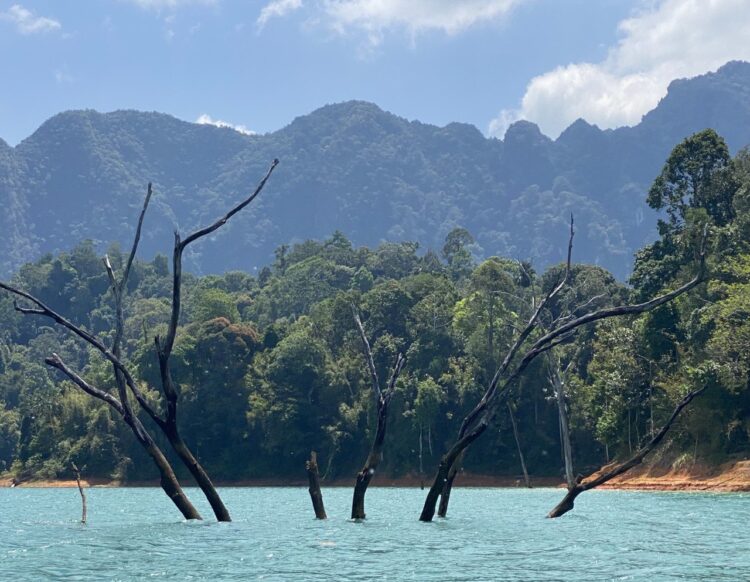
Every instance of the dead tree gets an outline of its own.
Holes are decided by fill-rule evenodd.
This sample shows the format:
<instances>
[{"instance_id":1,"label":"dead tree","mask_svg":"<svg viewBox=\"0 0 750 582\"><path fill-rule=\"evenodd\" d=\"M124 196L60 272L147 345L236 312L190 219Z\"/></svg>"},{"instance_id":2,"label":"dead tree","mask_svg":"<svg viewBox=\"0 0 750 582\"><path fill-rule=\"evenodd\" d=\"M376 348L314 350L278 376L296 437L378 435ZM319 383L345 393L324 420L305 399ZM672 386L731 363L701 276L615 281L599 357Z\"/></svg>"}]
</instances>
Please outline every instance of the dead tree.
<instances>
[{"instance_id":1,"label":"dead tree","mask_svg":"<svg viewBox=\"0 0 750 582\"><path fill-rule=\"evenodd\" d=\"M512 427L515 442L517 449L524 479L525 487L532 488L531 484L520 440L514 408L510 401L507 402L507 407Z\"/></svg>"},{"instance_id":2,"label":"dead tree","mask_svg":"<svg viewBox=\"0 0 750 582\"><path fill-rule=\"evenodd\" d=\"M305 464L308 477L309 487L308 489L311 499L316 518L322 520L327 518L320 486L320 482L319 471L317 461L317 455L315 451L311 451L310 459Z\"/></svg>"},{"instance_id":3,"label":"dead tree","mask_svg":"<svg viewBox=\"0 0 750 582\"><path fill-rule=\"evenodd\" d=\"M128 390L132 393L139 404L163 431L174 449L193 475L211 504L219 521L230 521L229 515L208 476L184 442L177 426L177 390L169 371L169 360L175 339L181 304L182 253L188 244L215 231L223 225L234 215L251 203L261 191L279 161L274 160L270 168L253 193L214 223L191 234L183 242L175 232L175 246L173 258L173 297L171 317L166 341L162 343L156 338L163 392L166 399L166 415L164 419L144 397L128 368L124 365L119 354L123 330L122 297L137 247L143 220L151 193L150 187L141 213L134 243L122 278L118 281L108 260L105 261L116 304L117 324L113 349L107 348L101 340L71 322L31 295L8 284L0 282L1 288L31 303L36 307L23 307L15 303L16 310L26 315L42 315L51 319L98 350L110 363L114 369L119 398L88 383L66 365L58 355L54 354L45 360L48 365L61 371L86 393L107 403L118 412L159 469L162 488L178 507L186 519L201 519L200 515L185 495L170 464L151 436L133 411L128 396Z\"/></svg>"},{"instance_id":4,"label":"dead tree","mask_svg":"<svg viewBox=\"0 0 750 582\"><path fill-rule=\"evenodd\" d=\"M700 284L705 279L705 230L701 246L698 273L689 282L670 292L643 303L605 308L592 311L580 316L563 319L533 342L514 366L519 351L538 327L540 316L548 304L567 284L570 274L574 230L571 218L566 268L562 278L537 304L527 324L520 332L494 376L486 392L474 408L463 420L457 440L441 458L433 483L427 495L420 517L420 521L432 521L440 495L449 497L455 475L455 469L470 445L480 437L492 423L498 410L498 405L509 393L530 364L540 355L571 338L581 326L604 319L644 313L667 303Z\"/></svg>"},{"instance_id":5,"label":"dead tree","mask_svg":"<svg viewBox=\"0 0 750 582\"><path fill-rule=\"evenodd\" d=\"M563 454L565 475L568 488L572 488L576 482L574 474L570 433L565 387L568 374L575 359L571 359L564 369L561 370L560 362L553 350L549 350L547 354L548 358L548 374L550 382L553 387L557 403L561 444Z\"/></svg>"},{"instance_id":6,"label":"dead tree","mask_svg":"<svg viewBox=\"0 0 750 582\"><path fill-rule=\"evenodd\" d=\"M581 493L598 487L642 463L647 455L658 446L682 411L692 400L706 390L707 385L688 393L677 405L668 420L657 434L645 445L626 461L604 470L599 474L594 474L583 480L579 480L569 487L567 493L561 502L546 516L552 518L560 517L574 508L574 501Z\"/></svg>"},{"instance_id":7,"label":"dead tree","mask_svg":"<svg viewBox=\"0 0 750 582\"><path fill-rule=\"evenodd\" d=\"M186 519L201 519L200 515L184 493L171 466L162 452L136 415L134 414L127 398L122 401L108 392L95 387L87 382L65 364L58 354L54 354L45 359L45 363L63 373L85 393L106 403L118 413L129 427L138 441L151 458L159 471L161 487ZM123 376L128 387L135 384L134 380L126 367L99 339L74 324L33 296L4 282L0 282L0 288L23 299L36 307L25 307L14 302L15 310L26 315L41 315L51 319L98 350Z\"/></svg>"},{"instance_id":8,"label":"dead tree","mask_svg":"<svg viewBox=\"0 0 750 582\"><path fill-rule=\"evenodd\" d=\"M85 493L81 483L81 476L80 471L75 462L71 462L71 467L75 475L77 486L81 497L82 505L82 512L81 523L85 525L87 522L87 501Z\"/></svg>"},{"instance_id":9,"label":"dead tree","mask_svg":"<svg viewBox=\"0 0 750 582\"><path fill-rule=\"evenodd\" d=\"M377 415L377 424L375 436L372 443L370 452L364 465L357 475L353 496L351 518L360 520L366 518L364 502L367 489L383 456L383 448L387 425L388 410L390 402L395 390L395 385L399 375L405 363L405 359L401 353L398 354L389 380L386 389L382 391L368 339L356 308L353 308L353 316L362 340L364 354L370 374L373 393L376 399Z\"/></svg>"},{"instance_id":10,"label":"dead tree","mask_svg":"<svg viewBox=\"0 0 750 582\"><path fill-rule=\"evenodd\" d=\"M181 435L177 421L178 391L171 375L169 361L174 345L181 308L182 258L185 248L191 243L212 233L225 224L229 219L251 203L260 193L279 161L274 160L267 172L252 194L212 224L194 232L181 241L179 233L175 232L173 259L172 310L167 335L163 342L156 336L155 343L159 366L162 392L166 403L166 413L162 416L144 397L134 384L130 388L142 409L148 414L165 435L173 449L191 474L209 502L218 521L227 522L231 521L230 515L208 474L197 459ZM138 244L143 220L151 194L150 186L139 221L133 246L121 279L118 281L107 258L105 262L116 307L116 333L112 352L119 357L119 346L124 326L122 299L131 266ZM125 390L124 378L114 369L119 389Z\"/></svg>"},{"instance_id":11,"label":"dead tree","mask_svg":"<svg viewBox=\"0 0 750 582\"><path fill-rule=\"evenodd\" d=\"M498 385L514 360L518 352L534 330L547 304L564 288L570 275L574 230L574 223L571 215L566 267L563 278L536 306L527 324L518 334L495 373L488 388L480 400L463 420L459 430L457 441L449 451L442 457L432 486L429 491L420 517L420 521L429 521L433 519L437 502L440 498L439 517L446 516L454 482L466 450L475 439L480 437L489 424L488 410L493 412L492 407L498 397ZM506 381L499 393L504 396L510 387L510 383Z\"/></svg>"}]
</instances>

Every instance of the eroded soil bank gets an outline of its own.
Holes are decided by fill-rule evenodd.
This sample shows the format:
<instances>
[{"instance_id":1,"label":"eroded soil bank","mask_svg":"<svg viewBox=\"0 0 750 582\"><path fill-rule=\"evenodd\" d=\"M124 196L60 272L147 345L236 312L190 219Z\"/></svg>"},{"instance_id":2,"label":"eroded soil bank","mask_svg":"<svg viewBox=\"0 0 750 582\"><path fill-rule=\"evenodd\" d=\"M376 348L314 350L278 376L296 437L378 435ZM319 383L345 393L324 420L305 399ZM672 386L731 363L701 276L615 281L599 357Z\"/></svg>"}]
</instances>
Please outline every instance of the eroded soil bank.
<instances>
[{"instance_id":1,"label":"eroded soil bank","mask_svg":"<svg viewBox=\"0 0 750 582\"><path fill-rule=\"evenodd\" d=\"M750 491L750 460L728 462L718 466L695 465L678 469L668 466L640 466L606 484L601 488L631 490L699 491L735 492ZM463 473L457 481L457 487L523 487L523 481L517 477L499 476ZM300 479L255 479L218 483L223 487L307 486L303 475ZM373 481L372 486L389 487L412 487L429 486L429 478L412 475L393 477L379 475ZM157 486L158 482L121 482L109 480L83 478L84 485L89 487L148 486ZM76 487L75 480L35 480L16 484L21 487ZM559 478L552 477L532 477L532 485L539 487L564 486ZM353 477L323 481L323 487L351 487L354 481ZM1 477L0 487L14 486L11 477Z\"/></svg>"}]
</instances>

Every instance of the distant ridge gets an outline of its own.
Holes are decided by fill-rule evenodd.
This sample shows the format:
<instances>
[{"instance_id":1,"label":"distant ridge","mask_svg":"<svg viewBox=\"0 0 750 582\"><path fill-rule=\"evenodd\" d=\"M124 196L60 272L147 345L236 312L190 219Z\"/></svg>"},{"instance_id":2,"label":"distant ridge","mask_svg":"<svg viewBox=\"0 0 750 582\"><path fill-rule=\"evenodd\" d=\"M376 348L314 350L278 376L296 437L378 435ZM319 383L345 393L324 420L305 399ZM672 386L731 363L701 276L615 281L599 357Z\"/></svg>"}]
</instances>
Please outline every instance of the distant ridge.
<instances>
[{"instance_id":1,"label":"distant ridge","mask_svg":"<svg viewBox=\"0 0 750 582\"><path fill-rule=\"evenodd\" d=\"M406 120L362 100L331 104L293 120L288 126L270 134L247 136L229 129L186 122L158 112L119 111L103 114L91 110L60 112L13 149L0 139L0 271L4 276L43 253L67 250L87 237L104 246L114 241L128 242L146 183L153 180L157 193L141 249L145 257L170 250L172 229L186 230L211 219L255 184L274 156L283 162L257 205L220 233L221 243L204 242L188 259L188 267L200 273L239 269L252 271L270 261L275 247L309 238L325 238L338 228L357 244L376 244L382 240L418 240L423 247L439 249L449 229L463 225L475 236L479 254L531 259L539 269L562 259L567 217L571 210L576 213L579 230L575 251L576 260L601 264L622 278L630 271L633 252L654 237L656 215L644 204L645 192L673 146L692 133L710 126L723 135L734 152L750 143L750 63L731 61L715 72L671 83L666 97L635 126L604 130L578 119L553 142L529 121L514 122L503 140L485 138L474 126L455 122L442 127Z\"/></svg>"}]
</instances>

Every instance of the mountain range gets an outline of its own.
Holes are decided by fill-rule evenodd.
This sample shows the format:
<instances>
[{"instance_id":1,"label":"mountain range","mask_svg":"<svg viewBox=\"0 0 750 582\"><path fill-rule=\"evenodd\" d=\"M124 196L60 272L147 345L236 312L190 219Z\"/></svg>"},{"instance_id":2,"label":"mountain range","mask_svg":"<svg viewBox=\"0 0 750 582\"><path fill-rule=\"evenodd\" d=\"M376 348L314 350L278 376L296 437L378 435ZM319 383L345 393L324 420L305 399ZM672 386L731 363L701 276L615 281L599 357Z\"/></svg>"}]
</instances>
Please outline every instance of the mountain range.
<instances>
[{"instance_id":1,"label":"mountain range","mask_svg":"<svg viewBox=\"0 0 750 582\"><path fill-rule=\"evenodd\" d=\"M162 113L130 111L104 113L88 110L62 112L48 120L32 135L13 148L0 139L0 275L7 276L25 262L47 253L69 249L84 239L92 239L102 248L113 242L129 245L147 182L153 181L155 196L145 227L141 250L144 257L171 252L173 229L184 232L211 222L252 189L275 157L282 161L261 197L209 240L197 244L185 261L188 268L197 273L242 269L253 272L272 260L274 248L311 238L325 238L338 229L357 244L376 244L384 240L416 240L424 248L441 249L445 235L456 226L466 227L475 238L474 251L478 257L498 255L531 260L538 269L563 259L570 211L575 214L577 227L575 260L603 265L622 279L631 271L634 251L654 238L657 215L645 203L646 192L673 147L688 135L711 126L725 138L733 153L750 143L750 62L730 62L715 72L670 84L666 97L635 126L604 131L579 118L555 140L548 139L533 122L519 121L510 126L503 139L487 138L474 126L454 122L444 127L406 120L367 102L353 101L325 106L272 133L246 136L231 129L185 122Z\"/></svg>"}]
</instances>

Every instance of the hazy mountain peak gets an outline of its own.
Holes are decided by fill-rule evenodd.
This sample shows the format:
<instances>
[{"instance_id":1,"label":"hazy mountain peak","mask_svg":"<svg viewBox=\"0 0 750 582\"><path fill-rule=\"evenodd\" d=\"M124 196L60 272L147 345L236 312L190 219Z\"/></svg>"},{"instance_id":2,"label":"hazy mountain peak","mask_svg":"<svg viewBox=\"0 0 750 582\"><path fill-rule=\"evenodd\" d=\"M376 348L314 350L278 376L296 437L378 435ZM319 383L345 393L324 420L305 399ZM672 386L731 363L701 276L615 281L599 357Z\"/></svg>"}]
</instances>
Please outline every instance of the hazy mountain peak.
<instances>
[{"instance_id":1,"label":"hazy mountain peak","mask_svg":"<svg viewBox=\"0 0 750 582\"><path fill-rule=\"evenodd\" d=\"M730 62L715 73L673 83L663 101L636 126L605 132L579 118L553 142L533 122L519 121L510 126L503 141L485 138L472 124L452 123L442 127L406 120L364 100L330 104L298 118L280 131L251 137L230 130L183 121L166 114L125 110L102 114L91 110L68 111L52 117L15 149L0 141L0 207L14 209L0 218L0 230L17 230L13 238L0 239L0 271L6 273L43 252L66 250L85 238L129 244L145 184L153 180L158 192L142 247L144 257L171 248L173 229L187 230L218 216L259 178L275 156L283 162L261 199L219 234L224 244L201 243L192 251L187 264L194 271L251 270L272 260L274 247L309 238L325 238L338 228L358 244L376 244L382 240L418 240L424 248L440 249L447 232L456 225L468 227L485 253L532 259L540 268L560 260L558 241L550 241L550 230L566 223L568 211L575 211L580 231L576 252L578 260L602 264L623 278L630 268L633 251L654 236L656 216L645 204L645 193L673 146L689 135L710 126L726 137L734 151L750 142L750 64Z\"/></svg>"},{"instance_id":2,"label":"hazy mountain peak","mask_svg":"<svg viewBox=\"0 0 750 582\"><path fill-rule=\"evenodd\" d=\"M543 134L537 124L526 120L519 120L509 126L505 134L504 141L507 146L511 144L537 145L553 143L548 136Z\"/></svg>"}]
</instances>

